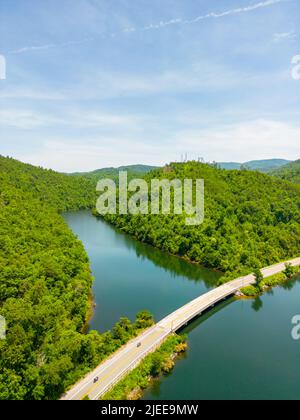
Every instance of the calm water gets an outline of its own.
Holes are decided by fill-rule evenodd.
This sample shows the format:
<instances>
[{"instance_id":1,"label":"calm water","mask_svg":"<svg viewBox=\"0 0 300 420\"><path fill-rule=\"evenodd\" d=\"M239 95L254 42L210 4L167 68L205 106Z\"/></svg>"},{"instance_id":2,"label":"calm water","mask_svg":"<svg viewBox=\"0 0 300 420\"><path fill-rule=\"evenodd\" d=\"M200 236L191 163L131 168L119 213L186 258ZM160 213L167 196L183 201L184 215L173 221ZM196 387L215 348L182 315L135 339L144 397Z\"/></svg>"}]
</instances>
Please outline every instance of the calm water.
<instances>
[{"instance_id":1,"label":"calm water","mask_svg":"<svg viewBox=\"0 0 300 420\"><path fill-rule=\"evenodd\" d=\"M300 313L300 277L287 288L277 288L257 301L228 301L189 326L184 332L188 334L189 350L186 356L178 362L172 374L157 381L145 394L146 399L300 399L300 341L293 341L291 337L291 320L293 316ZM219 277L217 273L203 269L139 243L116 231L104 222L96 219L87 212L80 212L64 216L69 225L84 244L89 255L95 280L94 291L97 308L90 328L104 331L110 328L120 317L125 315L132 319L139 310L150 309L157 321L183 304L203 293L215 285Z\"/></svg>"},{"instance_id":2,"label":"calm water","mask_svg":"<svg viewBox=\"0 0 300 420\"><path fill-rule=\"evenodd\" d=\"M212 288L220 277L218 273L188 263L180 259L164 254L152 247L140 243L123 234L118 232L107 223L94 217L89 212L67 213L65 219L74 232L83 243L90 258L93 275L95 279L93 291L97 307L91 323L91 328L103 332L111 328L123 315L133 320L138 311L146 309L151 311L157 321L199 295Z\"/></svg>"}]
</instances>

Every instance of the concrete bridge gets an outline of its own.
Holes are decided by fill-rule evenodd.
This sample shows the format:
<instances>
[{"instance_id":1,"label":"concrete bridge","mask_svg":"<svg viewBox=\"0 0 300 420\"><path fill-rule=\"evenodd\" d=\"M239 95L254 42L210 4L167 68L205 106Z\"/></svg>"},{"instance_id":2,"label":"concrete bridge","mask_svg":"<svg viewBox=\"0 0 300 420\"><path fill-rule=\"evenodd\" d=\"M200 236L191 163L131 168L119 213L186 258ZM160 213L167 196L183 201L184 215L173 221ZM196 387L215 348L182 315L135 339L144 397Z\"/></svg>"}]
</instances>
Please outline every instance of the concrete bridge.
<instances>
[{"instance_id":1,"label":"concrete bridge","mask_svg":"<svg viewBox=\"0 0 300 420\"><path fill-rule=\"evenodd\" d=\"M80 400L88 396L92 400L98 400L131 371L149 354L155 351L169 335L186 325L192 320L221 301L233 295L242 288L256 283L255 276L252 274L247 276L239 278L213 290L188 303L159 322L139 336L130 342L104 362L85 378L63 396L61 400ZM285 263L280 263L262 270L262 273L265 278L285 271ZM287 262L294 266L300 266L300 257Z\"/></svg>"}]
</instances>

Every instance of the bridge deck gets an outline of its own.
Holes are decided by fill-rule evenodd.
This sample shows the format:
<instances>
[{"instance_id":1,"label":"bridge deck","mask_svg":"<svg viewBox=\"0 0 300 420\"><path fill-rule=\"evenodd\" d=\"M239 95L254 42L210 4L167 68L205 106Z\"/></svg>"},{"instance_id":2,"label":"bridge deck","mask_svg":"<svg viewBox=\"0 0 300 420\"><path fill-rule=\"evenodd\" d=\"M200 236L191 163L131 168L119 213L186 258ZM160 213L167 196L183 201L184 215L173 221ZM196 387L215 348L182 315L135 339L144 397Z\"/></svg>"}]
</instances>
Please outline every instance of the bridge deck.
<instances>
[{"instance_id":1,"label":"bridge deck","mask_svg":"<svg viewBox=\"0 0 300 420\"><path fill-rule=\"evenodd\" d=\"M255 283L255 276L253 274L237 279L215 289L190 302L168 316L128 344L103 363L85 378L71 389L61 400L80 400L87 396L92 400L96 400L100 398L129 372L135 368L148 354L156 350L166 338L168 336L182 327L209 308L226 298L234 294L239 290L244 287ZM285 270L285 263L280 263L262 270L262 274L266 277L279 273ZM300 257L287 262L295 266L300 266ZM98 382L94 383L95 378L99 378ZM137 347L140 342L141 346Z\"/></svg>"}]
</instances>

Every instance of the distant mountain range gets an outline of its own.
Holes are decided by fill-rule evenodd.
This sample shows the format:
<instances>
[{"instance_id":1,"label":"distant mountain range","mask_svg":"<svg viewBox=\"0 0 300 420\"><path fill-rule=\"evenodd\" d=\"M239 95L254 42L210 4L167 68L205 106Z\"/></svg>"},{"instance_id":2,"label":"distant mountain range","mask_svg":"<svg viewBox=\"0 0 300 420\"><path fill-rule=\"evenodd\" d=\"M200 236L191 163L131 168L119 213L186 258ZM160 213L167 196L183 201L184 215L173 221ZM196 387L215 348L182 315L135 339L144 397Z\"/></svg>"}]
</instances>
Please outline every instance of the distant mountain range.
<instances>
[{"instance_id":1,"label":"distant mountain range","mask_svg":"<svg viewBox=\"0 0 300 420\"><path fill-rule=\"evenodd\" d=\"M136 165L122 166L118 168L112 168L114 167L100 169L90 172L77 172L70 175L77 176L83 176L92 180L96 182L100 179L107 178L112 179L118 181L120 171L127 171L129 179L137 178L142 176L151 171L158 168L158 167L146 165L138 164Z\"/></svg>"},{"instance_id":2,"label":"distant mountain range","mask_svg":"<svg viewBox=\"0 0 300 420\"><path fill-rule=\"evenodd\" d=\"M283 159L270 159L266 160L259 160L249 161L244 163L230 162L222 162L218 163L219 166L224 169L231 170L239 170L243 168L243 167L251 170L255 170L263 172L269 172L275 170L284 166L291 163L291 161Z\"/></svg>"},{"instance_id":3,"label":"distant mountain range","mask_svg":"<svg viewBox=\"0 0 300 420\"><path fill-rule=\"evenodd\" d=\"M220 168L228 170L240 170L244 168L250 170L267 173L290 181L300 183L300 160L294 162L284 159L268 159L266 160L255 160L242 163L236 162L218 162L217 164ZM99 179L108 178L118 182L120 171L127 171L129 180L141 177L149 172L159 168L155 166L138 164L136 165L123 166L116 168L112 167L104 168L89 172L79 172L70 174L73 176L83 176L95 182L96 183Z\"/></svg>"},{"instance_id":4,"label":"distant mountain range","mask_svg":"<svg viewBox=\"0 0 300 420\"><path fill-rule=\"evenodd\" d=\"M274 170L270 172L270 174L281 178L288 181L295 183L300 184L300 159L298 160L290 163Z\"/></svg>"}]
</instances>

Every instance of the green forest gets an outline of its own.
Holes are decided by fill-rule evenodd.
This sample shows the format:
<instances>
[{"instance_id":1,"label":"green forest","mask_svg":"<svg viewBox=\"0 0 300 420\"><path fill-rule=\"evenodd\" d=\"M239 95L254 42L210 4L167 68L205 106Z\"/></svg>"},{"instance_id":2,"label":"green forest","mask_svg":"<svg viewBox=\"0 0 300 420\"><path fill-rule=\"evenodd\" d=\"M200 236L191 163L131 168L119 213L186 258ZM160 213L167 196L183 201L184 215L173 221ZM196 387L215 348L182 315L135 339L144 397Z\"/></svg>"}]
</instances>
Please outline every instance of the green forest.
<instances>
[{"instance_id":1,"label":"green forest","mask_svg":"<svg viewBox=\"0 0 300 420\"><path fill-rule=\"evenodd\" d=\"M300 184L300 160L287 164L282 167L271 172L271 175L278 177L287 181L289 181L295 183Z\"/></svg>"},{"instance_id":2,"label":"green forest","mask_svg":"<svg viewBox=\"0 0 300 420\"><path fill-rule=\"evenodd\" d=\"M78 176L83 177L90 180L95 184L101 179L111 179L117 183L119 182L119 172L126 171L128 175L129 180L137 178L143 178L143 176L152 170L157 169L156 167L145 165L131 165L129 166L124 166L117 168L105 168L97 170L91 172L81 173L74 173L70 175L74 176Z\"/></svg>"},{"instance_id":3,"label":"green forest","mask_svg":"<svg viewBox=\"0 0 300 420\"><path fill-rule=\"evenodd\" d=\"M220 270L225 273L229 279L240 273L249 273L256 267L260 268L299 255L300 235L300 187L262 173L245 170L237 170L229 171L196 162L174 163L163 169L154 171L145 176L149 183L151 178L166 179L205 179L205 219L202 225L190 227L185 224L185 215L121 215L106 215L107 220L123 231L166 252L177 255L204 266Z\"/></svg>"},{"instance_id":4,"label":"green forest","mask_svg":"<svg viewBox=\"0 0 300 420\"><path fill-rule=\"evenodd\" d=\"M93 208L96 199L95 180L88 177L66 175L24 164L10 158L0 157L0 281L0 313L7 321L7 340L0 340L0 399L28 400L57 399L73 384L134 336L153 323L153 317L147 312L139 313L134 323L123 317L111 331L103 334L93 331L85 334L92 282L89 261L82 244L70 230L61 216L62 212ZM203 225L191 227L185 225L185 215L157 216L146 215L128 216L107 216L107 220L123 231L166 252L176 255L196 263L222 271L226 280L233 277L238 273L249 273L255 268L264 266L299 255L300 233L300 186L262 173L245 170L230 171L195 162L190 162L183 164L172 164L144 175L148 183L152 178L165 179L205 179L205 219Z\"/></svg>"},{"instance_id":5,"label":"green forest","mask_svg":"<svg viewBox=\"0 0 300 420\"><path fill-rule=\"evenodd\" d=\"M86 319L89 308L89 297L93 280L90 270L88 258L82 244L69 229L61 216L60 212L92 207L95 200L94 184L82 178L71 177L21 163L12 159L0 157L0 297L0 315L4 316L7 322L7 340L0 340L0 400L27 400L58 399L66 389L139 332L153 323L151 315L147 313L139 313L134 324L124 317L110 332L101 335L94 331L84 335Z\"/></svg>"}]
</instances>

